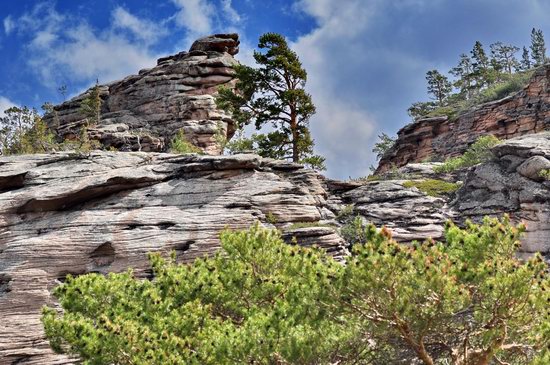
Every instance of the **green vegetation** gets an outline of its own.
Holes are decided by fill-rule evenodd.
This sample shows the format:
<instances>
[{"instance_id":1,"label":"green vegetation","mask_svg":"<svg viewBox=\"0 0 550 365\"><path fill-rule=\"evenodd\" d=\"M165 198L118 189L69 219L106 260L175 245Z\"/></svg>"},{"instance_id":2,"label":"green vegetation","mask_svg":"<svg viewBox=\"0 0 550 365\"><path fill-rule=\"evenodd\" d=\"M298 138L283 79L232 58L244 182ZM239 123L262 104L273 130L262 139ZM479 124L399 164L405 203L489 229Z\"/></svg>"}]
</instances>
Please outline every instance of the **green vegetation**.
<instances>
[{"instance_id":1,"label":"green vegetation","mask_svg":"<svg viewBox=\"0 0 550 365\"><path fill-rule=\"evenodd\" d=\"M290 49L285 38L281 34L267 33L260 37L258 46L262 52L254 51L254 58L259 68L240 65L234 67L237 80L236 89L221 87L216 102L219 107L231 113L241 128L253 122L258 131L266 125L271 124L275 130L264 134L256 134L249 138L241 137L241 141L228 147L236 149L252 147L261 156L279 159L290 159L294 162L307 164L318 169L324 169L324 158L313 154L314 142L309 131L309 120L316 110L311 97L304 89L308 75L295 52Z\"/></svg>"},{"instance_id":2,"label":"green vegetation","mask_svg":"<svg viewBox=\"0 0 550 365\"><path fill-rule=\"evenodd\" d=\"M472 144L462 156L455 157L447 159L444 164L434 168L434 171L440 173L447 173L455 171L462 168L470 167L489 160L492 158L491 148L500 143L499 139L491 135L479 137L474 144Z\"/></svg>"},{"instance_id":3,"label":"green vegetation","mask_svg":"<svg viewBox=\"0 0 550 365\"><path fill-rule=\"evenodd\" d=\"M87 121L86 127L90 126L94 126L98 125L100 121L102 100L101 100L99 84L96 80L96 85L88 90L86 98L83 99L80 106L80 112L86 117Z\"/></svg>"},{"instance_id":4,"label":"green vegetation","mask_svg":"<svg viewBox=\"0 0 550 365\"><path fill-rule=\"evenodd\" d=\"M44 122L36 110L25 107L11 107L5 111L5 116L0 119L0 153L4 155L46 153L55 151L74 150L78 152L86 152L99 147L98 141L89 141L86 127L82 127L79 136L75 136L75 140L70 141L68 140L59 143L56 137ZM51 107L47 104L43 107L47 109Z\"/></svg>"},{"instance_id":5,"label":"green vegetation","mask_svg":"<svg viewBox=\"0 0 550 365\"><path fill-rule=\"evenodd\" d=\"M550 181L550 169L544 169L539 172L539 176L545 179Z\"/></svg>"},{"instance_id":6,"label":"green vegetation","mask_svg":"<svg viewBox=\"0 0 550 365\"><path fill-rule=\"evenodd\" d=\"M501 99L523 89L528 83L534 71L535 70L528 70L526 71L517 72L510 75L506 74L501 76L501 81L490 85L474 94L468 100L459 94L454 94L448 97L444 106L439 106L433 102L422 102L414 103L409 109L409 114L416 119L441 116L446 116L452 119L480 104Z\"/></svg>"},{"instance_id":7,"label":"green vegetation","mask_svg":"<svg viewBox=\"0 0 550 365\"><path fill-rule=\"evenodd\" d=\"M46 335L55 351L80 356L86 364L389 364L399 358L404 364L419 361L424 364L483 365L494 363L529 364L536 356L540 365L548 358L550 315L546 306L550 298L550 282L546 265L538 254L526 261L517 260L516 253L523 227L513 227L506 217L502 221L486 218L482 226L469 223L463 229L449 223L446 227L444 244L432 240L407 246L396 243L386 229L378 230L371 226L363 226L360 219L353 221L353 253L345 265L338 264L321 250L288 245L282 241L277 230L268 230L256 225L244 232L224 231L221 235L221 251L213 257L198 259L190 264L175 264L175 254L168 261L157 254L150 255L154 278L149 280L135 278L132 272L70 276L53 291L64 311L45 306L42 319Z\"/></svg>"},{"instance_id":8,"label":"green vegetation","mask_svg":"<svg viewBox=\"0 0 550 365\"><path fill-rule=\"evenodd\" d=\"M12 107L4 111L4 117L0 118L0 151L2 155L33 153L43 153L53 149L55 145L54 137L41 119L37 111L26 107Z\"/></svg>"},{"instance_id":9,"label":"green vegetation","mask_svg":"<svg viewBox=\"0 0 550 365\"><path fill-rule=\"evenodd\" d=\"M325 224L318 222L295 222L287 229L292 230L304 228L319 227L324 227L335 228L335 226L330 224Z\"/></svg>"},{"instance_id":10,"label":"green vegetation","mask_svg":"<svg viewBox=\"0 0 550 365\"><path fill-rule=\"evenodd\" d=\"M347 222L353 216L355 208L353 204L348 204L343 207L337 214L336 219L340 222Z\"/></svg>"},{"instance_id":11,"label":"green vegetation","mask_svg":"<svg viewBox=\"0 0 550 365\"><path fill-rule=\"evenodd\" d=\"M194 145L188 141L183 130L184 129L180 129L176 135L172 139L170 145L170 152L173 153L184 154L195 153L202 154L202 150Z\"/></svg>"},{"instance_id":12,"label":"green vegetation","mask_svg":"<svg viewBox=\"0 0 550 365\"><path fill-rule=\"evenodd\" d=\"M460 55L458 64L448 72L455 78L450 80L437 70L431 70L427 72L427 92L432 96L433 101L413 103L408 112L413 119L441 116L447 116L452 119L480 104L501 99L521 90L528 82L533 73L532 67L538 67L546 61L546 51L544 37L541 30L532 29L531 38L531 55L527 47L523 47L520 62L515 55L521 49L513 45L497 42L490 45L490 54L487 54L481 42L476 41L469 55L464 53Z\"/></svg>"},{"instance_id":13,"label":"green vegetation","mask_svg":"<svg viewBox=\"0 0 550 365\"><path fill-rule=\"evenodd\" d=\"M266 222L271 224L274 225L278 223L278 219L277 218L272 212L268 212L265 216L266 218Z\"/></svg>"},{"instance_id":14,"label":"green vegetation","mask_svg":"<svg viewBox=\"0 0 550 365\"><path fill-rule=\"evenodd\" d=\"M390 137L385 133L383 133L379 135L378 134L379 142L375 143L374 148L371 150L376 154L377 160L379 160L392 148L395 143L395 139Z\"/></svg>"},{"instance_id":15,"label":"green vegetation","mask_svg":"<svg viewBox=\"0 0 550 365\"><path fill-rule=\"evenodd\" d=\"M403 187L409 188L414 187L430 196L438 197L448 195L454 192L460 188L461 184L457 183L453 183L442 180L432 179L428 179L426 180L421 180L407 181L403 183Z\"/></svg>"}]
</instances>

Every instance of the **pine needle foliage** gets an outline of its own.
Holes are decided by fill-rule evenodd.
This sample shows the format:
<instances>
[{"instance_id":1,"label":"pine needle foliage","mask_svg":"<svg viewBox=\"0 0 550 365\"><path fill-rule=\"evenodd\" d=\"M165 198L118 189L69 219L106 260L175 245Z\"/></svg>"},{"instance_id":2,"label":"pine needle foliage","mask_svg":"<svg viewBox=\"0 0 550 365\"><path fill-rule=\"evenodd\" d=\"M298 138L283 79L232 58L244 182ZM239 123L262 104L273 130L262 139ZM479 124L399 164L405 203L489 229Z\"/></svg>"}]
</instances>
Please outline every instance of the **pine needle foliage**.
<instances>
[{"instance_id":1,"label":"pine needle foliage","mask_svg":"<svg viewBox=\"0 0 550 365\"><path fill-rule=\"evenodd\" d=\"M495 363L542 364L548 359L550 282L546 266L539 254L524 262L515 258L523 226L514 227L506 216L502 220L486 218L481 226L468 222L463 229L451 223L446 226L444 244L429 240L408 247L394 242L388 230L363 225L359 219L353 221L356 238L352 254L345 265L336 262L319 249L286 245L279 233L256 225L245 231L224 231L221 235L221 251L211 258L200 258L190 264L177 264L174 257L165 260L158 254L149 255L155 279L137 279L131 271L110 275L90 274L69 278L54 290L63 312L45 306L42 320L53 350L80 356L84 364L386 364L407 363L469 365L486 365Z\"/></svg>"}]
</instances>

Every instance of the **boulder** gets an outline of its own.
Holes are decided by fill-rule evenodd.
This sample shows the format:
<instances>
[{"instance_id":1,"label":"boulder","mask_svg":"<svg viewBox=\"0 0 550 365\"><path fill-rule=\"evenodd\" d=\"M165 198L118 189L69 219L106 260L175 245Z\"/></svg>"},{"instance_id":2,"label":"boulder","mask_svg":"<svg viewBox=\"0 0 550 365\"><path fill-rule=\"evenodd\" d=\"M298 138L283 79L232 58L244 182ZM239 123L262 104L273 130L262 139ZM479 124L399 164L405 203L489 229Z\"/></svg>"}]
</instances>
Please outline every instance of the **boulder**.
<instances>
[{"instance_id":1,"label":"boulder","mask_svg":"<svg viewBox=\"0 0 550 365\"><path fill-rule=\"evenodd\" d=\"M545 178L540 175L541 171L550 169L550 161L542 156L532 156L523 162L517 167L517 171L519 174L532 180L542 181Z\"/></svg>"}]
</instances>

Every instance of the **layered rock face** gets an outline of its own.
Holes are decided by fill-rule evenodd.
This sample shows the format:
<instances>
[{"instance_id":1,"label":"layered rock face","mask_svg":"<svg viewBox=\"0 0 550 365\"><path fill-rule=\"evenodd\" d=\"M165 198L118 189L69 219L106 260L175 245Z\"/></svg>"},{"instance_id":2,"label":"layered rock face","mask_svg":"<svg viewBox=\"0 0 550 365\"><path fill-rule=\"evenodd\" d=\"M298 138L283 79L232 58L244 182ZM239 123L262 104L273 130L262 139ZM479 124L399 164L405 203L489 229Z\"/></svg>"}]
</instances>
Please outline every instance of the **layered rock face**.
<instances>
[{"instance_id":1,"label":"layered rock face","mask_svg":"<svg viewBox=\"0 0 550 365\"><path fill-rule=\"evenodd\" d=\"M129 76L122 80L99 86L101 100L100 123L87 129L90 138L98 141L107 148L112 147L124 151L165 151L170 140L179 130L183 130L188 140L208 154L220 154L220 138L230 139L235 129L234 123L228 115L216 108L214 97L220 85L233 86L233 67L237 62L233 57L238 51L239 42L237 34L219 34L200 39L194 42L189 51L159 59L156 67L139 71L138 75ZM90 95L91 90L55 107L53 112L44 117L47 124L62 138L72 139L79 135L80 129L86 122L86 116L80 111L82 101Z\"/></svg>"},{"instance_id":2,"label":"layered rock face","mask_svg":"<svg viewBox=\"0 0 550 365\"><path fill-rule=\"evenodd\" d=\"M536 251L545 253L550 262L550 183L539 175L550 166L550 132L510 140L494 148L495 160L475 167L468 171L462 188L452 197L431 197L415 188L406 188L405 179L442 178L433 174L433 164L414 164L402 169L399 179L365 182L345 182L328 180L318 173L293 163L263 159L256 155L206 156L135 152L93 152L89 154L61 153L43 155L0 157L0 344L0 364L73 364L76 360L52 353L43 335L39 312L44 304L55 304L50 291L69 274L120 272L132 266L140 277L150 276L146 253L175 251L180 262L189 262L199 256L211 254L219 247L219 232L225 228L246 228L258 220L263 226L279 228L286 242L308 246L317 244L339 260L348 253L349 244L340 237L338 227L357 214L370 223L389 226L397 240L404 243L442 235L445 220L451 218L460 222L468 218L478 220L485 215L511 214L513 220L527 223L528 231L523 243L522 254L527 255ZM306 222L312 225L293 225Z\"/></svg>"},{"instance_id":3,"label":"layered rock face","mask_svg":"<svg viewBox=\"0 0 550 365\"><path fill-rule=\"evenodd\" d=\"M329 181L319 174L292 163L261 158L255 155L213 156L179 155L136 152L94 152L88 155L65 153L0 158L0 319L0 364L72 364L72 359L53 354L43 336L40 314L41 306L52 303L51 289L69 274L122 271L131 266L140 277L148 275L147 252L156 251L166 253L175 250L180 261L187 262L215 251L219 246L218 234L225 228L247 228L257 220L269 227L275 226L281 230L285 240L303 245L318 245L339 259L347 253L347 243L339 236L337 214L348 204L353 212L376 224L390 224L398 240L407 241L440 235L445 215L444 202L438 198L427 197L417 190L404 188L400 182L379 182L364 184ZM314 223L311 227L292 227L297 222Z\"/></svg>"},{"instance_id":4,"label":"layered rock face","mask_svg":"<svg viewBox=\"0 0 550 365\"><path fill-rule=\"evenodd\" d=\"M189 261L212 252L219 247L218 235L225 227L246 228L259 220L272 227L271 222L283 228L293 222L312 222L335 217L326 207L327 194L321 176L298 165L262 159L255 155L243 155L219 157L162 154L97 152L90 155L62 154L0 158L0 317L0 364L55 364L71 363L70 359L52 354L42 335L40 312L42 306L52 301L50 290L69 273L77 275L82 273L120 271L132 266L139 275L146 275L148 267L146 253L152 251L168 252L175 250L180 261ZM295 235L299 243L308 244L318 243L338 257L345 250L343 241L331 228L307 229L287 233L289 240Z\"/></svg>"},{"instance_id":5,"label":"layered rock face","mask_svg":"<svg viewBox=\"0 0 550 365\"><path fill-rule=\"evenodd\" d=\"M398 133L398 137L394 146L381 160L376 173L382 173L388 171L394 166L400 167L409 163L418 162L433 158L444 159L462 154L473 143L481 136L491 134L501 139L508 139L523 135L535 133L550 129L550 63L536 70L529 83L524 89L518 93L500 100L484 104L473 110L460 116L456 119L450 120L446 117L427 118L418 120L402 128Z\"/></svg>"},{"instance_id":6,"label":"layered rock face","mask_svg":"<svg viewBox=\"0 0 550 365\"><path fill-rule=\"evenodd\" d=\"M540 171L545 170L550 171L550 132L515 138L496 146L493 150L495 157L493 161L472 168L452 205L461 221L468 218L478 222L485 215L499 216L507 212L514 221L525 223L527 230L523 240L522 253L528 255L537 252L542 252L550 263L550 181L540 175Z\"/></svg>"}]
</instances>

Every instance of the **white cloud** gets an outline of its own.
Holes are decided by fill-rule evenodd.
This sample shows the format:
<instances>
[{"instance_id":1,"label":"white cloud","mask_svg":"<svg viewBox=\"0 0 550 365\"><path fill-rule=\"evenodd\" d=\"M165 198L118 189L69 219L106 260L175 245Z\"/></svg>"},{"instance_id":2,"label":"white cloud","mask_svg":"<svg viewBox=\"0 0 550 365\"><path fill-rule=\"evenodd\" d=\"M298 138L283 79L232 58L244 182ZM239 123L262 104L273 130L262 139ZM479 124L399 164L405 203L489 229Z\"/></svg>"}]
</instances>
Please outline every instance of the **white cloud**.
<instances>
[{"instance_id":1,"label":"white cloud","mask_svg":"<svg viewBox=\"0 0 550 365\"><path fill-rule=\"evenodd\" d=\"M7 98L2 96L0 96L0 118L4 116L4 111L11 107L15 106L19 106L18 105Z\"/></svg>"},{"instance_id":2,"label":"white cloud","mask_svg":"<svg viewBox=\"0 0 550 365\"><path fill-rule=\"evenodd\" d=\"M43 80L47 82L55 81L58 76L57 70L62 69L69 73L69 77L78 80L87 80L99 78L102 83L123 77L140 69L154 64L156 58L151 56L149 52L138 45L130 42L125 38L110 32L98 35L87 25L82 25L70 30L70 37L67 41L58 43L46 51L42 52L41 57L35 57L30 60L31 65L40 71Z\"/></svg>"},{"instance_id":3,"label":"white cloud","mask_svg":"<svg viewBox=\"0 0 550 365\"><path fill-rule=\"evenodd\" d=\"M102 83L112 81L136 72L140 69L154 65L156 57L149 47L164 34L162 25L157 25L146 19L141 19L121 8L114 9L110 26L106 29L99 31L93 28L80 18L61 14L56 11L53 2L38 3L30 12L17 19L16 26L18 33L31 38L26 47L28 54L27 61L32 70L37 73L42 83L50 87L56 87L68 79L76 83L88 84L98 78Z\"/></svg>"},{"instance_id":4,"label":"white cloud","mask_svg":"<svg viewBox=\"0 0 550 365\"><path fill-rule=\"evenodd\" d=\"M318 27L308 34L301 37L291 46L298 54L308 74L308 82L306 88L312 95L317 111L311 122L311 130L316 143L316 150L326 157L329 174L340 178L368 174L368 166L373 163L371 150L366 146L375 139L376 122L364 106L346 98L342 90L341 70L351 64L350 59L356 56L352 51L361 49L361 36L368 25L373 9L360 0L342 1L336 2L328 0L303 0L296 3L296 8L304 11L318 21Z\"/></svg>"},{"instance_id":5,"label":"white cloud","mask_svg":"<svg viewBox=\"0 0 550 365\"><path fill-rule=\"evenodd\" d=\"M241 17L237 11L232 7L232 0L221 0L222 8L223 11L228 20L232 23L237 23L241 22Z\"/></svg>"},{"instance_id":6,"label":"white cloud","mask_svg":"<svg viewBox=\"0 0 550 365\"><path fill-rule=\"evenodd\" d=\"M11 15L10 15L5 18L4 17L3 24L5 33L8 35L13 31L15 27L15 23Z\"/></svg>"},{"instance_id":7,"label":"white cloud","mask_svg":"<svg viewBox=\"0 0 550 365\"><path fill-rule=\"evenodd\" d=\"M176 24L188 30L188 32L197 35L207 35L212 31L213 27L212 17L213 17L215 9L208 0L171 0L179 9L179 10L175 17Z\"/></svg>"},{"instance_id":8,"label":"white cloud","mask_svg":"<svg viewBox=\"0 0 550 365\"><path fill-rule=\"evenodd\" d=\"M133 35L147 44L152 44L156 42L167 33L166 29L159 23L144 19L141 19L130 13L122 7L116 7L112 14L113 28L118 29L124 29L130 31Z\"/></svg>"}]
</instances>

